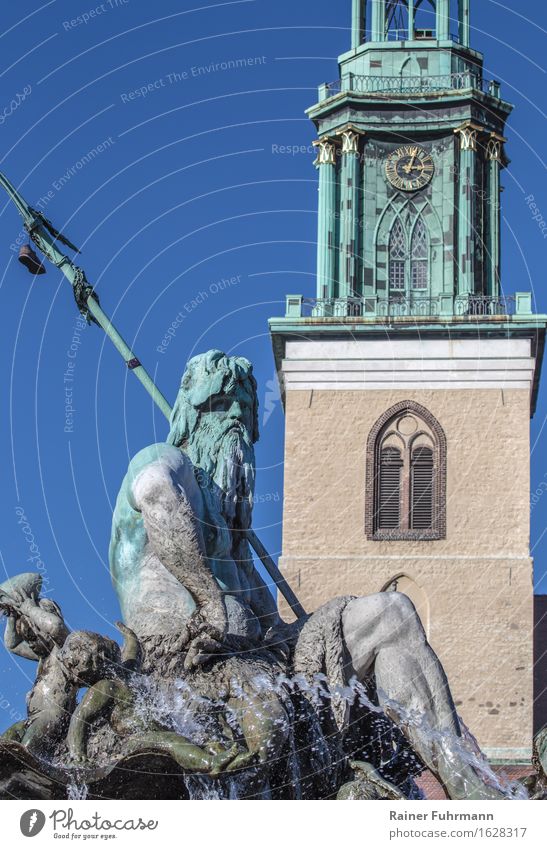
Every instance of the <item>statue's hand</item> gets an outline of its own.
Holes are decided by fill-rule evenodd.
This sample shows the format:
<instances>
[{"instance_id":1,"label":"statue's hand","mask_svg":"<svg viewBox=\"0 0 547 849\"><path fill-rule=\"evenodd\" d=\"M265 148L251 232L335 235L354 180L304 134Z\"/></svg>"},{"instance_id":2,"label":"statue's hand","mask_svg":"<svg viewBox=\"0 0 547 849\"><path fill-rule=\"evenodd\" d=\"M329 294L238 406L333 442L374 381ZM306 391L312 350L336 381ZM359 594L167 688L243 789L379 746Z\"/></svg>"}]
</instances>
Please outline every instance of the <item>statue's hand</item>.
<instances>
[{"instance_id":1,"label":"statue's hand","mask_svg":"<svg viewBox=\"0 0 547 849\"><path fill-rule=\"evenodd\" d=\"M21 605L25 598L21 593L13 589L9 595L0 591L0 609L2 612L12 616L19 615L21 611Z\"/></svg>"},{"instance_id":2,"label":"statue's hand","mask_svg":"<svg viewBox=\"0 0 547 849\"><path fill-rule=\"evenodd\" d=\"M225 749L219 746L214 753L212 758L209 771L211 776L219 776L224 771L230 770L232 763L239 757L240 750L238 745L234 744L230 749Z\"/></svg>"},{"instance_id":3,"label":"statue's hand","mask_svg":"<svg viewBox=\"0 0 547 849\"><path fill-rule=\"evenodd\" d=\"M7 601L12 601L15 608L21 613L27 613L34 609L37 605L36 600L22 590L17 588L13 588L10 593L10 599Z\"/></svg>"},{"instance_id":4,"label":"statue's hand","mask_svg":"<svg viewBox=\"0 0 547 849\"><path fill-rule=\"evenodd\" d=\"M206 633L203 633L191 640L187 647L186 657L184 663L184 670L189 671L211 659L211 657L222 652L224 648L222 643L212 638Z\"/></svg>"},{"instance_id":5,"label":"statue's hand","mask_svg":"<svg viewBox=\"0 0 547 849\"><path fill-rule=\"evenodd\" d=\"M18 598L19 605L18 609L21 614L26 616L31 617L38 606L35 600L27 596L25 596L19 600Z\"/></svg>"},{"instance_id":6,"label":"statue's hand","mask_svg":"<svg viewBox=\"0 0 547 849\"><path fill-rule=\"evenodd\" d=\"M224 604L216 601L204 604L197 612L196 618L200 623L200 632L205 632L215 640L220 641L224 639L227 629L227 618Z\"/></svg>"},{"instance_id":7,"label":"statue's hand","mask_svg":"<svg viewBox=\"0 0 547 849\"><path fill-rule=\"evenodd\" d=\"M191 617L187 626L187 641L190 642L196 638L205 635L218 642L223 642L227 629L227 618L224 605L217 602L207 602L196 610Z\"/></svg>"},{"instance_id":8,"label":"statue's hand","mask_svg":"<svg viewBox=\"0 0 547 849\"><path fill-rule=\"evenodd\" d=\"M217 603L211 602L203 605L193 614L187 625L181 641L186 651L186 657L184 665L185 669L189 670L204 663L214 655L224 650L224 640L227 629L227 620L224 606Z\"/></svg>"}]
</instances>

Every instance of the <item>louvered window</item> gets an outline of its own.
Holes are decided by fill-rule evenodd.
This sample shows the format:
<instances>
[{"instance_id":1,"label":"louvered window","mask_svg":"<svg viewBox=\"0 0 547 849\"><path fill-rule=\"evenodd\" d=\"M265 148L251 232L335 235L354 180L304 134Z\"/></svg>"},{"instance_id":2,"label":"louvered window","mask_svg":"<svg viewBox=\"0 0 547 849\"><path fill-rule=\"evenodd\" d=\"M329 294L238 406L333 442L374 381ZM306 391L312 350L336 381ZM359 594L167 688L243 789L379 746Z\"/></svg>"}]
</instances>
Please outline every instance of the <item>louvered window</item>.
<instances>
[{"instance_id":1,"label":"louvered window","mask_svg":"<svg viewBox=\"0 0 547 849\"><path fill-rule=\"evenodd\" d=\"M433 451L426 447L419 447L412 453L411 472L411 528L416 530L431 529L433 520L433 488L434 462Z\"/></svg>"},{"instance_id":2,"label":"louvered window","mask_svg":"<svg viewBox=\"0 0 547 849\"><path fill-rule=\"evenodd\" d=\"M367 470L367 534L369 538L386 540L405 539L422 540L443 538L445 534L446 488L446 438L440 425L427 410L415 402L409 401L397 405L381 417L369 435Z\"/></svg>"},{"instance_id":3,"label":"louvered window","mask_svg":"<svg viewBox=\"0 0 547 849\"><path fill-rule=\"evenodd\" d=\"M391 529L398 528L400 523L401 503L401 479L403 464L400 451L389 447L382 450L380 462L378 496L378 526L382 529Z\"/></svg>"}]
</instances>

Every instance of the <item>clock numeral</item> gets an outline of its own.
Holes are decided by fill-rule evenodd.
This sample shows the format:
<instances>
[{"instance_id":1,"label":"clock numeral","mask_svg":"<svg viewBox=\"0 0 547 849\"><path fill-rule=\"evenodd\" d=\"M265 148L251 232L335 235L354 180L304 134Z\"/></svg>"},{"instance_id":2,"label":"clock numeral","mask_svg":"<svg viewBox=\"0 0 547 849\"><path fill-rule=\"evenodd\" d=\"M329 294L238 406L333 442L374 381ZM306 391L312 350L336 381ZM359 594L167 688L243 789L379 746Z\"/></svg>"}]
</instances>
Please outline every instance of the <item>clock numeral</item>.
<instances>
[{"instance_id":1,"label":"clock numeral","mask_svg":"<svg viewBox=\"0 0 547 849\"><path fill-rule=\"evenodd\" d=\"M385 160L385 173L388 180L395 188L405 191L415 191L425 187L431 180L435 171L435 166L432 158L428 151L418 145L405 145L393 151Z\"/></svg>"}]
</instances>

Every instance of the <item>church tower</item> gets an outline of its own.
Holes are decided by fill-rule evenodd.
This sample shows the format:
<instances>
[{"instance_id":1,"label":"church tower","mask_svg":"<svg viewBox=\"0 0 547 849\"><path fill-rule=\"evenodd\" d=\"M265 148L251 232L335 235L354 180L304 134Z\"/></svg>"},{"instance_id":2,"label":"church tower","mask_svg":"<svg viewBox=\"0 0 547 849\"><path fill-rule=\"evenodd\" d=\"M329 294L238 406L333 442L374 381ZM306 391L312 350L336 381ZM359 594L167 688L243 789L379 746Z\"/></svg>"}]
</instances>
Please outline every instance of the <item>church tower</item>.
<instances>
[{"instance_id":1,"label":"church tower","mask_svg":"<svg viewBox=\"0 0 547 849\"><path fill-rule=\"evenodd\" d=\"M503 128L511 110L497 82L484 79L482 55L471 46L470 0L352 0L352 49L339 58L339 81L320 86L318 103L307 112L315 125L319 192L317 287L315 297L287 295L286 316L269 320L286 415L285 480L282 569L309 611L336 595L398 590L410 596L449 676L459 712L494 763L524 763L531 755L533 696L533 566L529 550L529 421L535 407L547 319L532 313L531 293L506 291L500 272L500 176L508 165Z\"/></svg>"}]
</instances>

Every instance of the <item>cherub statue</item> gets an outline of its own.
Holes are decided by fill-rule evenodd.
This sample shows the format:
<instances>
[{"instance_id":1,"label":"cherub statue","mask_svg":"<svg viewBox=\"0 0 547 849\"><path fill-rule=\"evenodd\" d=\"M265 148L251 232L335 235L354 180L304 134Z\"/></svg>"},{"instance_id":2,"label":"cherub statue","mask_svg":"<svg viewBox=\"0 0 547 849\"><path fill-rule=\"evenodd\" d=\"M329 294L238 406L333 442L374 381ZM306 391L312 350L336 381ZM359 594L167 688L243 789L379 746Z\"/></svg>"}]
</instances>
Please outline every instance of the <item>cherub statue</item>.
<instances>
[{"instance_id":1,"label":"cherub statue","mask_svg":"<svg viewBox=\"0 0 547 849\"><path fill-rule=\"evenodd\" d=\"M224 771L241 769L255 761L263 762L271 751L274 739L279 737L279 715L273 732L268 722L266 734L262 713L253 701L255 710L249 711L248 696L243 707L241 694L234 695L226 704L226 710L242 718L243 739L249 748L232 741L233 745L213 742L201 747L158 722L142 719L136 708L136 694L129 675L140 667L140 644L134 632L121 623L115 623L124 639L122 650L113 640L88 631L70 632L56 603L40 597L41 576L25 573L0 585L0 608L8 618L5 635L6 647L15 654L38 661L36 681L27 698L28 718L9 728L3 738L18 742L37 755L51 756L66 736L70 759L78 763L87 761L87 735L93 721L103 715L123 742L123 754L149 752L169 754L185 771L217 775ZM77 707L77 695L82 686L89 688Z\"/></svg>"},{"instance_id":2,"label":"cherub statue","mask_svg":"<svg viewBox=\"0 0 547 849\"><path fill-rule=\"evenodd\" d=\"M21 657L39 662L50 655L53 649L63 645L69 633L60 609L54 601L40 597L42 579L38 573L24 573L4 582L0 587L0 609L8 618L5 634L5 644L9 651Z\"/></svg>"},{"instance_id":3,"label":"cherub statue","mask_svg":"<svg viewBox=\"0 0 547 849\"><path fill-rule=\"evenodd\" d=\"M189 674L188 684L201 709L207 703L209 712L218 714L222 742L216 740L199 746L161 722L142 715L137 706L136 679L129 676L105 679L89 689L72 715L67 737L69 755L72 762L86 764L89 732L99 718L104 717L121 742L121 755L152 753L168 754L188 773L201 773L217 776L224 771L230 773L252 765L263 768L279 754L287 740L288 718L280 698L269 686L260 687L252 678L252 673L261 673L261 681L272 678L272 671L265 660L246 661L233 657L216 661L207 672L197 671ZM138 671L140 660L139 642L134 632L118 622L117 627L123 635L126 655L132 657L132 671Z\"/></svg>"},{"instance_id":4,"label":"cherub statue","mask_svg":"<svg viewBox=\"0 0 547 849\"><path fill-rule=\"evenodd\" d=\"M88 764L87 743L90 729L99 717L105 717L113 730L122 741L122 757L132 754L159 753L168 755L187 773L196 773L217 776L224 772L230 772L241 769L251 764L255 758L255 753L240 749L236 742L229 749L219 742L211 742L202 747L195 744L185 737L156 721L145 718L138 712L136 693L130 682L115 678L108 678L97 683L89 689L72 715L67 737L70 762L82 765ZM118 627L127 640L135 635L119 622Z\"/></svg>"},{"instance_id":5,"label":"cherub statue","mask_svg":"<svg viewBox=\"0 0 547 849\"><path fill-rule=\"evenodd\" d=\"M117 643L105 637L86 631L70 632L56 603L40 597L41 575L23 574L11 579L0 586L0 607L8 618L5 634L5 646L15 654L39 662L35 683L27 698L27 719L11 727L6 734L9 739L16 740L38 755L51 755L66 732L72 714L76 707L78 690L82 687L88 687L105 678L118 676L123 665L122 653Z\"/></svg>"}]
</instances>

